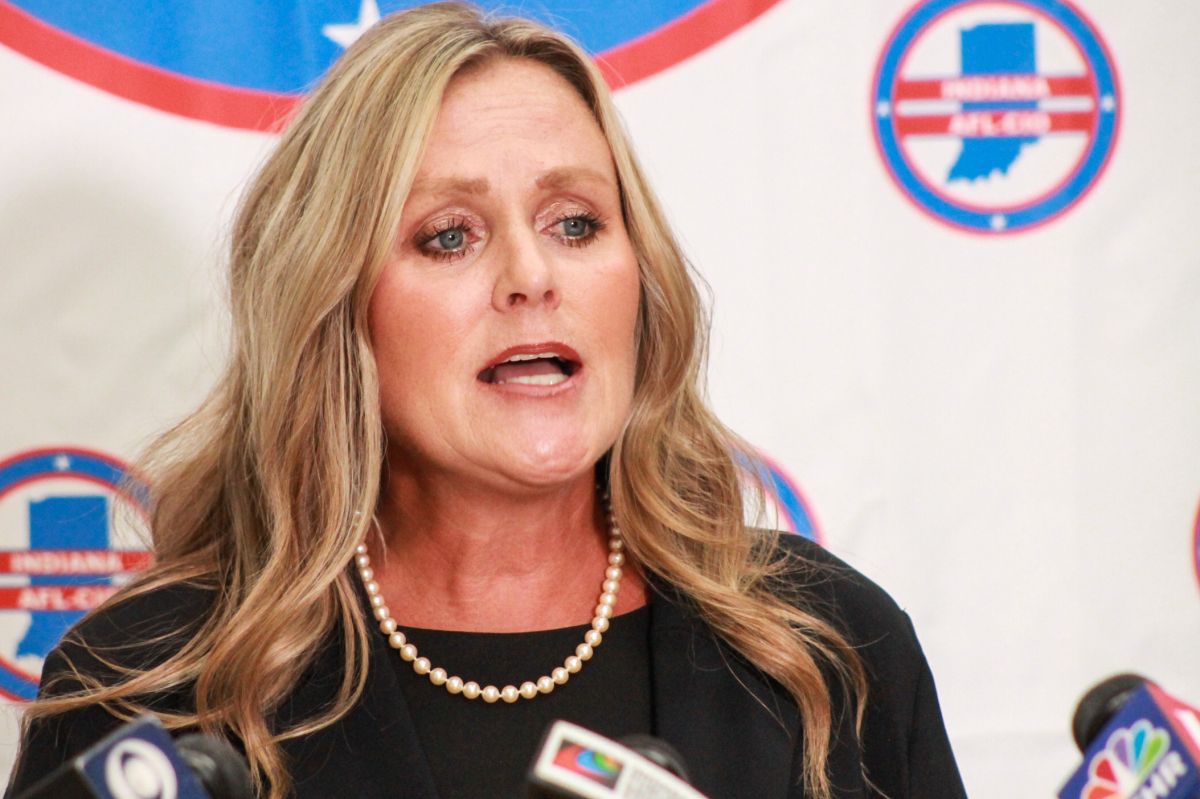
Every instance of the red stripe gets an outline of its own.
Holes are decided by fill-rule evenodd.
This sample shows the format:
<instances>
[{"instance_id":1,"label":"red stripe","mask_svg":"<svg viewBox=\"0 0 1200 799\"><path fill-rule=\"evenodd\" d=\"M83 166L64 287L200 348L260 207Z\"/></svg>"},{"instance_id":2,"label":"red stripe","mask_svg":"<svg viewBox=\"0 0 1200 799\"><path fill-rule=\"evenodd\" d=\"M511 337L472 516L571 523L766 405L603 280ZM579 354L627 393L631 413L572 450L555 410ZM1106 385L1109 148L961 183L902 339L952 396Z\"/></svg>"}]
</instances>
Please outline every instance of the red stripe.
<instances>
[{"instance_id":1,"label":"red stripe","mask_svg":"<svg viewBox=\"0 0 1200 799\"><path fill-rule=\"evenodd\" d=\"M900 136L938 136L949 135L967 138L983 138L1037 136L1058 132L1091 132L1095 127L1096 117L1094 112L1050 112L1017 110L1019 111L977 111L948 115L910 116L897 117L895 121L897 131Z\"/></svg>"},{"instance_id":2,"label":"red stripe","mask_svg":"<svg viewBox=\"0 0 1200 799\"><path fill-rule=\"evenodd\" d=\"M117 591L119 586L76 586L66 587L44 586L14 587L0 587L0 610L39 611L88 611L100 605Z\"/></svg>"},{"instance_id":3,"label":"red stripe","mask_svg":"<svg viewBox=\"0 0 1200 799\"><path fill-rule=\"evenodd\" d=\"M660 28L601 54L595 59L608 84L614 89L619 89L690 58L756 18L776 4L780 0L711 0Z\"/></svg>"},{"instance_id":4,"label":"red stripe","mask_svg":"<svg viewBox=\"0 0 1200 799\"><path fill-rule=\"evenodd\" d=\"M47 24L7 2L0 0L0 40L15 51L71 77L123 98L186 117L231 127L267 131L277 131L297 104L299 97L231 87L175 74L137 61L97 46Z\"/></svg>"},{"instance_id":5,"label":"red stripe","mask_svg":"<svg viewBox=\"0 0 1200 799\"><path fill-rule=\"evenodd\" d=\"M237 88L180 75L142 63L97 46L47 24L4 0L0 0L0 41L12 49L55 70L120 97L178 115L230 127L278 133L304 97ZM612 88L617 89L666 69L702 51L777 4L780 0L711 0L659 29L596 56L597 65Z\"/></svg>"},{"instance_id":6,"label":"red stripe","mask_svg":"<svg viewBox=\"0 0 1200 799\"><path fill-rule=\"evenodd\" d=\"M1029 82L1031 75L1005 75L1001 76L962 76L950 78L921 80L904 80L897 82L893 101L898 102L905 100L956 100L984 102L998 98L986 96L979 98L963 96L962 90L965 85L975 81L996 85L1004 81L1013 82ZM1021 100L1052 96L1089 96L1093 94L1093 85L1090 77L1084 76L1041 77L1048 92L1000 98L1004 100Z\"/></svg>"},{"instance_id":7,"label":"red stripe","mask_svg":"<svg viewBox=\"0 0 1200 799\"><path fill-rule=\"evenodd\" d=\"M149 552L141 551L85 550L39 550L0 552L0 574L39 575L103 575L141 571L153 564L153 555Z\"/></svg>"}]
</instances>

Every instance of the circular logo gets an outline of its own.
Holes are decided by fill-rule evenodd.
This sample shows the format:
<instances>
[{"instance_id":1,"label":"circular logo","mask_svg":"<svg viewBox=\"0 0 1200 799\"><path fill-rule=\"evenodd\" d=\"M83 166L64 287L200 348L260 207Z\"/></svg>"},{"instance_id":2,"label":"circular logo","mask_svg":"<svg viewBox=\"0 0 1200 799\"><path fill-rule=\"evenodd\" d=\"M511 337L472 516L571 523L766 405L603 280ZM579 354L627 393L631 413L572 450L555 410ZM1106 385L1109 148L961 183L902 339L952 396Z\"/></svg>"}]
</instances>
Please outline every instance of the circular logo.
<instances>
[{"instance_id":1,"label":"circular logo","mask_svg":"<svg viewBox=\"0 0 1200 799\"><path fill-rule=\"evenodd\" d=\"M335 59L382 15L422 4L425 0L270 0L214 0L185 4L162 3L158 0L129 0L104 4L103 14L87 3L48 3L37 0L0 0L0 42L47 66L113 94L175 114L238 128L272 131L291 113L299 97L316 83ZM692 56L759 16L779 0L679 0L669 3L624 3L618 13L607 13L566 0L543 0L518 10L570 34L593 54L611 86L619 87L650 76ZM511 12L512 5L493 0L479 4L491 11Z\"/></svg>"},{"instance_id":2,"label":"circular logo","mask_svg":"<svg viewBox=\"0 0 1200 799\"><path fill-rule=\"evenodd\" d=\"M119 742L109 751L105 761L105 782L114 799L176 799L178 792L176 772L170 761L160 749L145 740L130 738Z\"/></svg>"},{"instance_id":3,"label":"circular logo","mask_svg":"<svg viewBox=\"0 0 1200 799\"><path fill-rule=\"evenodd\" d=\"M878 62L872 96L873 127L880 154L896 184L922 211L954 227L981 234L1019 232L1046 223L1075 205L1099 180L1116 144L1121 104L1115 64L1095 27L1066 0L927 0L916 5L894 30Z\"/></svg>"},{"instance_id":4,"label":"circular logo","mask_svg":"<svg viewBox=\"0 0 1200 799\"><path fill-rule=\"evenodd\" d=\"M68 628L90 610L109 598L131 574L151 564L150 553L130 548L114 523L127 508L145 516L149 503L147 486L128 477L128 466L108 455L81 449L64 447L21 452L0 462L0 694L19 701L35 698L43 660Z\"/></svg>"}]
</instances>

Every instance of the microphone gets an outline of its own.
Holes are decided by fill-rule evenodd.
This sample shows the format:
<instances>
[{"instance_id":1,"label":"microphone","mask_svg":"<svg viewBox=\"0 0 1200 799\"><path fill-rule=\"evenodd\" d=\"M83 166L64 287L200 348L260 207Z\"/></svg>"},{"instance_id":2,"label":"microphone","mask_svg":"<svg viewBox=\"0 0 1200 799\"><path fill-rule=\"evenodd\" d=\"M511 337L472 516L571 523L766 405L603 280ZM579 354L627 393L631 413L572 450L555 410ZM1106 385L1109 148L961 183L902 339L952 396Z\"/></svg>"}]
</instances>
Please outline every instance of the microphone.
<instances>
[{"instance_id":1,"label":"microphone","mask_svg":"<svg viewBox=\"0 0 1200 799\"><path fill-rule=\"evenodd\" d=\"M1136 674L1120 674L1105 680L1089 689L1079 702L1072 721L1072 734L1084 757L1083 762L1059 792L1059 799L1200 799L1200 716L1195 709L1170 696L1155 684Z\"/></svg>"},{"instance_id":2,"label":"microphone","mask_svg":"<svg viewBox=\"0 0 1200 799\"><path fill-rule=\"evenodd\" d=\"M248 768L243 757L225 741L201 734L189 734L174 742L157 717L145 715L123 725L19 795L18 799L254 799Z\"/></svg>"},{"instance_id":3,"label":"microphone","mask_svg":"<svg viewBox=\"0 0 1200 799\"><path fill-rule=\"evenodd\" d=\"M558 720L547 729L527 777L529 799L707 799L689 785L682 758L676 750L664 741L645 735L629 736L622 744L569 722Z\"/></svg>"}]
</instances>

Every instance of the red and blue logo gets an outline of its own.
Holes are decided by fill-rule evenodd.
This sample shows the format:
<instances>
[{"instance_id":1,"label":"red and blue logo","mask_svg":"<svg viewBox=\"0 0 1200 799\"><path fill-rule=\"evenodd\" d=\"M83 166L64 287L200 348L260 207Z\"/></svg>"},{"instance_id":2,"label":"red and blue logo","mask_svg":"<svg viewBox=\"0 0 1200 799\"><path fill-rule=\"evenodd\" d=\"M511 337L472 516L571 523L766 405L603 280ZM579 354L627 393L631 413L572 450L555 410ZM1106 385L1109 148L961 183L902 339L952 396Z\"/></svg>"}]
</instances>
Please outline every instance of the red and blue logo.
<instances>
[{"instance_id":1,"label":"red and blue logo","mask_svg":"<svg viewBox=\"0 0 1200 799\"><path fill-rule=\"evenodd\" d=\"M115 502L144 517L149 503L148 490L143 483L130 479L127 465L100 452L65 447L21 452L0 462L0 529L6 548L0 551L0 695L21 701L35 698L43 660L68 628L90 610L109 598L130 575L150 565L151 553L123 547L114 531Z\"/></svg>"},{"instance_id":2,"label":"red and blue logo","mask_svg":"<svg viewBox=\"0 0 1200 799\"><path fill-rule=\"evenodd\" d=\"M274 131L344 49L381 15L421 4L407 0L210 0L188 3L164 3L153 0L93 0L87 3L65 3L60 0L0 0L0 43L65 74L119 96L175 114L237 128ZM601 0L547 0L514 4L484 1L483 6L539 19L568 33L594 54L610 85L620 87L654 74L691 57L762 14L779 0L681 0L621 3L618 8Z\"/></svg>"},{"instance_id":3,"label":"red and blue logo","mask_svg":"<svg viewBox=\"0 0 1200 799\"><path fill-rule=\"evenodd\" d=\"M895 182L920 210L947 224L973 233L992 234L1026 231L1058 217L1079 202L1100 179L1116 145L1122 101L1114 61L1094 25L1067 0L927 0L916 5L894 30L878 62L872 96L872 120L880 155Z\"/></svg>"}]
</instances>

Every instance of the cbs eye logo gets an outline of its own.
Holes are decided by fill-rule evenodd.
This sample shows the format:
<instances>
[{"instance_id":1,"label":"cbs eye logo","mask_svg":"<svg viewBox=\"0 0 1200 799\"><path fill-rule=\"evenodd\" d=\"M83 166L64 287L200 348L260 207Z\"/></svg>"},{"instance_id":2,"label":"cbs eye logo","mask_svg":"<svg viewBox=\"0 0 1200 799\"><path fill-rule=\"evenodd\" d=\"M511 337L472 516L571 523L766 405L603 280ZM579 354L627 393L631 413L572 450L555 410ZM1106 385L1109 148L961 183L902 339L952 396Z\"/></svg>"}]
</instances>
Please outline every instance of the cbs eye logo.
<instances>
[{"instance_id":1,"label":"cbs eye logo","mask_svg":"<svg viewBox=\"0 0 1200 799\"><path fill-rule=\"evenodd\" d=\"M106 758L104 773L106 786L114 799L175 799L178 795L178 783L173 765L161 750L149 742L139 739L128 739L119 742L110 750Z\"/></svg>"}]
</instances>

